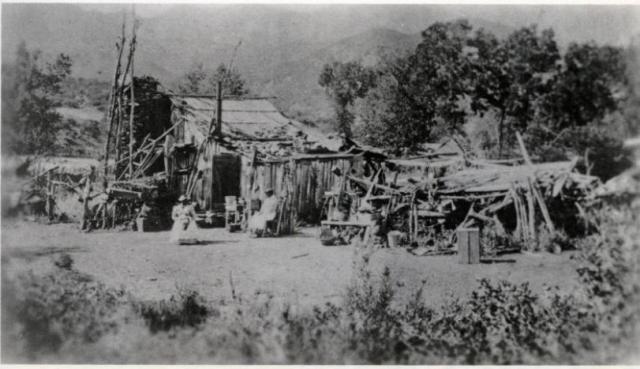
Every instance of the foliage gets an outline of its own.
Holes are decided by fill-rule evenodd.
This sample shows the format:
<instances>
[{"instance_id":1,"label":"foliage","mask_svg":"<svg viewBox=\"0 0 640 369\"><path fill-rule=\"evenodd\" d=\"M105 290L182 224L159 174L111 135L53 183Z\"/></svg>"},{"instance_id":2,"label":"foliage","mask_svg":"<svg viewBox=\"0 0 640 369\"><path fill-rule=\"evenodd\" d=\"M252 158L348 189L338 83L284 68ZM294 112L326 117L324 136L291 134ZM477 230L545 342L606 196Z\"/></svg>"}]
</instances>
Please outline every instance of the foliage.
<instances>
[{"instance_id":1,"label":"foliage","mask_svg":"<svg viewBox=\"0 0 640 369\"><path fill-rule=\"evenodd\" d=\"M3 132L5 136L4 146L17 154L39 154L52 153L55 149L55 140L61 117L54 109L57 105L56 97L60 92L62 83L71 71L71 59L62 53L52 62L43 61L42 54L39 50L28 50L26 45L23 41L18 47L15 64L12 69L13 81L7 81L3 80L2 119ZM3 88L6 81L6 90Z\"/></svg>"},{"instance_id":2,"label":"foliage","mask_svg":"<svg viewBox=\"0 0 640 369\"><path fill-rule=\"evenodd\" d=\"M422 32L422 41L413 52L405 56L384 58L376 68L376 83L361 100L353 97L348 101L355 102L355 133L363 142L389 149L398 155L415 150L425 141L436 141L443 135L457 132L464 123L471 124L470 136L486 157L500 157L518 152L515 131L559 131L567 128L609 126L624 135L633 132L638 75L632 67L638 63L637 51L632 48L625 53L623 49L606 45L602 46L593 43L573 44L561 55L552 29L539 31L536 25L520 28L501 40L483 28L474 32L465 19L454 22L434 24ZM581 148L581 156L588 145L596 151L599 142L572 142L555 140L553 145L545 145L557 159Z\"/></svg>"},{"instance_id":3,"label":"foliage","mask_svg":"<svg viewBox=\"0 0 640 369\"><path fill-rule=\"evenodd\" d=\"M152 333L162 330L167 331L175 327L197 326L205 320L209 312L202 298L196 291L186 290L180 292L177 297L173 296L168 300L164 300L157 302L149 302L139 304L138 309L139 313L148 325Z\"/></svg>"},{"instance_id":4,"label":"foliage","mask_svg":"<svg viewBox=\"0 0 640 369\"><path fill-rule=\"evenodd\" d=\"M579 169L606 180L620 173L632 165L631 160L626 153L623 147L623 140L616 135L607 124L568 128L558 132L554 132L543 126L533 126L528 129L524 137L527 147L531 149L531 153L541 161L558 161L571 159L576 156L580 158L578 165Z\"/></svg>"},{"instance_id":5,"label":"foliage","mask_svg":"<svg viewBox=\"0 0 640 369\"><path fill-rule=\"evenodd\" d=\"M65 347L95 342L104 335L115 330L122 324L120 310L127 307L124 291L107 288L99 282L95 282L88 276L67 268L60 267L56 272L43 275L37 275L31 272L19 276L15 281L6 281L3 276L3 333L14 336L3 336L3 343L14 345L13 350L7 350L7 346L2 347L4 352L11 351L15 356L33 359L40 356L57 352Z\"/></svg>"},{"instance_id":6,"label":"foliage","mask_svg":"<svg viewBox=\"0 0 640 369\"><path fill-rule=\"evenodd\" d=\"M640 218L637 211L628 204L618 207L605 204L589 212L590 221L599 225L599 231L583 240L579 246L581 250L581 265L577 270L585 287L587 300L591 309L597 318L597 330L601 335L605 345L612 348L611 350L602 350L602 361L615 360L627 350L635 350L640 332L640 230Z\"/></svg>"},{"instance_id":7,"label":"foliage","mask_svg":"<svg viewBox=\"0 0 640 369\"><path fill-rule=\"evenodd\" d=\"M217 85L217 81L222 81L222 87L224 95L240 96L248 94L248 91L245 86L245 82L240 74L234 69L228 69L224 64L220 64L216 69L215 73L209 80L211 85Z\"/></svg>"},{"instance_id":8,"label":"foliage","mask_svg":"<svg viewBox=\"0 0 640 369\"><path fill-rule=\"evenodd\" d=\"M368 90L375 86L375 73L371 70L364 67L358 62L348 62L344 63L334 62L331 64L325 64L322 69L318 82L326 91L333 101L336 113L337 129L347 137L352 137L351 125L353 124L354 117L353 113L349 111L356 99L364 97Z\"/></svg>"},{"instance_id":9,"label":"foliage","mask_svg":"<svg viewBox=\"0 0 640 369\"><path fill-rule=\"evenodd\" d=\"M213 95L217 94L217 85L218 81L222 81L223 94L227 96L242 96L248 94L249 92L245 85L246 83L240 74L234 69L230 69L222 63L213 71L206 69L202 63L196 63L191 68L183 77L178 86L179 92L187 94L192 94Z\"/></svg>"},{"instance_id":10,"label":"foliage","mask_svg":"<svg viewBox=\"0 0 640 369\"><path fill-rule=\"evenodd\" d=\"M9 342L23 344L32 361L50 361L49 352L74 362L144 362L303 364L589 364L621 362L635 352L640 332L640 239L638 214L629 207L615 208L603 205L588 212L590 218L600 226L597 232L581 240L572 240L578 247L578 274L582 284L574 293L563 295L550 287L545 294L537 295L527 285L482 279L468 299L451 301L438 308L425 306L426 280L405 305L395 298L392 273L386 267L381 275L371 272L370 260L373 250L360 246L354 247L354 279L341 304L327 304L308 310L300 310L294 305L280 304L270 295L245 300L240 298L211 305L205 303L195 292L185 291L175 298L155 304L123 300L123 293L105 288L79 273L62 269L40 276L29 274L9 282L3 277L3 334L14 332ZM117 310L126 313L118 319ZM3 346L9 341L3 335Z\"/></svg>"},{"instance_id":11,"label":"foliage","mask_svg":"<svg viewBox=\"0 0 640 369\"><path fill-rule=\"evenodd\" d=\"M626 136L632 136L640 134L640 36L633 37L630 45L626 52L626 75L628 79L628 95L622 105L622 111L626 125L626 131L624 132Z\"/></svg>"},{"instance_id":12,"label":"foliage","mask_svg":"<svg viewBox=\"0 0 640 369\"><path fill-rule=\"evenodd\" d=\"M481 113L491 108L496 110L499 118L498 157L502 157L504 140L504 125L521 130L525 128L535 112L535 101L544 92L545 84L543 77L553 69L559 57L558 49L554 37L553 31L549 29L538 34L537 27L533 25L516 31L503 40L499 40L492 34L480 29L470 41L469 45L475 48L476 53L471 59L473 74L473 88L470 94L472 111Z\"/></svg>"},{"instance_id":13,"label":"foliage","mask_svg":"<svg viewBox=\"0 0 640 369\"><path fill-rule=\"evenodd\" d=\"M111 86L109 82L95 79L69 76L61 82L61 92L58 100L62 106L74 108L81 108L91 106L96 108L101 111L105 111L108 104L109 94Z\"/></svg>"},{"instance_id":14,"label":"foliage","mask_svg":"<svg viewBox=\"0 0 640 369\"><path fill-rule=\"evenodd\" d=\"M179 88L182 93L200 94L204 92L204 90L208 88L202 85L206 82L207 76L207 72L206 72L202 63L198 63L193 65L189 71L183 76L183 81Z\"/></svg>"},{"instance_id":15,"label":"foliage","mask_svg":"<svg viewBox=\"0 0 640 369\"><path fill-rule=\"evenodd\" d=\"M616 92L620 93L625 83L625 61L622 49L610 46L599 46L593 43L577 44L572 42L564 55L562 64L554 74L549 82L550 89L542 97L540 112L541 118L550 128L558 130L570 127L584 126L603 118L608 113L618 109L620 97L616 97Z\"/></svg>"},{"instance_id":16,"label":"foliage","mask_svg":"<svg viewBox=\"0 0 640 369\"><path fill-rule=\"evenodd\" d=\"M395 150L399 153L404 148L414 150L425 140L440 138L436 134L456 132L464 121L466 116L464 100L469 89L471 66L466 55L466 46L471 28L467 21L460 21L434 24L422 32L422 41L414 52L405 57L386 60L380 65L377 88L370 90L359 109L362 121L358 131L367 143Z\"/></svg>"},{"instance_id":17,"label":"foliage","mask_svg":"<svg viewBox=\"0 0 640 369\"><path fill-rule=\"evenodd\" d=\"M412 111L409 106L409 102L404 81L408 64L405 59L396 59L380 67L375 88L369 90L365 97L356 104L356 111L359 118L356 122L354 130L356 135L366 143L372 145L396 150L399 155L403 148L414 148L430 135L429 126L425 124L418 118L412 119Z\"/></svg>"}]
</instances>

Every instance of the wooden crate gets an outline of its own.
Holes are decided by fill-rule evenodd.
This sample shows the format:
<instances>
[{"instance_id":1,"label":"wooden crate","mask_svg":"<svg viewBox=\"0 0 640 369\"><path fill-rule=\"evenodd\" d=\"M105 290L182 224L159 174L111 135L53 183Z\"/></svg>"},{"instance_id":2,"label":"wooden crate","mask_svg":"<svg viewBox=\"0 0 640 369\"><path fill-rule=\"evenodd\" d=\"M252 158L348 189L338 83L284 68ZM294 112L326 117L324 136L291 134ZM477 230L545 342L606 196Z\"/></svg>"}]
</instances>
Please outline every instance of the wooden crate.
<instances>
[{"instance_id":1,"label":"wooden crate","mask_svg":"<svg viewBox=\"0 0 640 369\"><path fill-rule=\"evenodd\" d=\"M459 264L476 264L480 263L480 245L479 228L463 228L457 230L458 248Z\"/></svg>"}]
</instances>

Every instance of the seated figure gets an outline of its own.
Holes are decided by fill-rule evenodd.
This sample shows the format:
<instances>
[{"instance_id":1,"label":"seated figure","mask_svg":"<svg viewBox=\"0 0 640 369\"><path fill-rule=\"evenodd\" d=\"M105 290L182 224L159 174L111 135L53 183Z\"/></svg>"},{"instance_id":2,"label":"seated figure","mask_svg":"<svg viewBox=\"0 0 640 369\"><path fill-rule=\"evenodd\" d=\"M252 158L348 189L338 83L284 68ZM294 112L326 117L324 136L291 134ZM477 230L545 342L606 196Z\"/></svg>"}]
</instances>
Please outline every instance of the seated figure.
<instances>
[{"instance_id":1,"label":"seated figure","mask_svg":"<svg viewBox=\"0 0 640 369\"><path fill-rule=\"evenodd\" d=\"M265 198L258 213L254 214L249 221L249 231L254 235L261 236L267 229L268 224L276 219L279 202L277 197L274 194L274 190L268 187L265 191Z\"/></svg>"}]
</instances>

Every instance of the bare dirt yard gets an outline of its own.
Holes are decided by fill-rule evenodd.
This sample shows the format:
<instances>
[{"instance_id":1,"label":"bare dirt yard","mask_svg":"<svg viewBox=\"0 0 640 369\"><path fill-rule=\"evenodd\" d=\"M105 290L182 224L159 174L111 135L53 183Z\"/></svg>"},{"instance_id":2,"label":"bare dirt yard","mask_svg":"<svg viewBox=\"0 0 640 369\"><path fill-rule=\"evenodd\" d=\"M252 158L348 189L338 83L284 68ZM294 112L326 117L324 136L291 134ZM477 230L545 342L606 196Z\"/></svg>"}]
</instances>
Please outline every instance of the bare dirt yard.
<instances>
[{"instance_id":1,"label":"bare dirt yard","mask_svg":"<svg viewBox=\"0 0 640 369\"><path fill-rule=\"evenodd\" d=\"M2 265L6 274L18 273L30 270L37 274L54 268L52 261L64 251L73 257L75 269L91 275L108 286L122 287L137 298L145 300L165 299L185 288L195 290L209 300L226 299L231 298L232 286L236 294L244 298L265 294L298 307L308 307L329 302L340 302L354 275L355 246L322 246L317 238L318 228L302 228L296 236L252 239L243 233L229 233L222 229L200 229L198 236L203 241L201 245L181 246L169 243L169 232L140 233L134 232L100 231L82 234L73 224L47 225L29 222L4 220L2 226ZM460 265L456 256L415 256L400 248L376 250L370 258L372 274L381 273L385 266L389 268L400 301L405 301L426 281L423 295L427 304L437 306L450 299L465 297L478 286L477 279L506 280L516 283L528 282L535 293L543 293L546 287L556 286L564 292L571 292L578 282L572 252L556 255L543 252L535 254L508 254L477 265Z\"/></svg>"}]
</instances>

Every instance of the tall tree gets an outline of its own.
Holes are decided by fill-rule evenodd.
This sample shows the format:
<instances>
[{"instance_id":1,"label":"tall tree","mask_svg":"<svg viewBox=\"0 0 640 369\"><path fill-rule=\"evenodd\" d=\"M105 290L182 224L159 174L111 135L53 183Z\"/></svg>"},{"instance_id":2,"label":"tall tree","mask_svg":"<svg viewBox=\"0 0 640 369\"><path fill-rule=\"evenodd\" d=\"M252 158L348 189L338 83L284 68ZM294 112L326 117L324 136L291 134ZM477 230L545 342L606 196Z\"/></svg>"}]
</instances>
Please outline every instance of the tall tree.
<instances>
[{"instance_id":1,"label":"tall tree","mask_svg":"<svg viewBox=\"0 0 640 369\"><path fill-rule=\"evenodd\" d=\"M368 144L393 150L399 155L404 148L413 149L430 135L430 126L422 120L422 110L415 110L413 101L407 91L409 78L409 65L408 58L397 58L386 62L379 67L376 87L369 90L365 97L356 105L356 111L360 119L355 126L355 135Z\"/></svg>"},{"instance_id":2,"label":"tall tree","mask_svg":"<svg viewBox=\"0 0 640 369\"><path fill-rule=\"evenodd\" d=\"M375 73L371 70L364 67L358 62L349 62L345 63L337 62L324 65L319 78L319 84L324 87L327 93L333 101L336 114L337 128L348 137L352 136L352 126L354 119L354 115L350 110L355 100L364 97L368 90L375 85Z\"/></svg>"},{"instance_id":3,"label":"tall tree","mask_svg":"<svg viewBox=\"0 0 640 369\"><path fill-rule=\"evenodd\" d=\"M30 51L23 41L17 49L15 66L13 67L14 79L5 91L7 95L3 97L2 121L3 133L8 138L5 142L10 150L19 154L49 154L55 151L56 134L60 128L61 116L54 108L59 104L56 100L61 88L61 83L71 73L71 58L61 53L52 63L42 59L42 53L38 50Z\"/></svg>"},{"instance_id":4,"label":"tall tree","mask_svg":"<svg viewBox=\"0 0 640 369\"><path fill-rule=\"evenodd\" d=\"M234 69L228 69L224 64L220 64L215 70L207 70L202 63L197 63L192 66L188 72L184 74L178 85L178 89L181 93L188 94L192 94L213 95L217 93L217 85L218 81L222 81L223 95L240 96L247 95L249 91L246 87L246 82L238 71Z\"/></svg>"},{"instance_id":5,"label":"tall tree","mask_svg":"<svg viewBox=\"0 0 640 369\"><path fill-rule=\"evenodd\" d=\"M635 135L640 134L640 35L636 35L633 39L626 53L627 57L626 67L628 80L628 95L623 104L623 112L626 123L626 135Z\"/></svg>"},{"instance_id":6,"label":"tall tree","mask_svg":"<svg viewBox=\"0 0 640 369\"><path fill-rule=\"evenodd\" d=\"M404 148L415 149L421 143L428 139L435 139L435 131L455 131L465 120L464 100L469 87L470 65L466 57L466 45L471 27L465 20L460 21L434 24L422 32L422 41L410 56L398 58L387 63L381 68L378 87L369 92L360 111L363 122L361 132L367 142L400 151Z\"/></svg>"},{"instance_id":7,"label":"tall tree","mask_svg":"<svg viewBox=\"0 0 640 369\"><path fill-rule=\"evenodd\" d=\"M216 92L218 81L222 81L223 95L240 96L248 94L249 92L245 85L245 81L237 70L233 69L228 69L224 64L220 64L216 69L212 76L209 79L210 86L212 92Z\"/></svg>"},{"instance_id":8,"label":"tall tree","mask_svg":"<svg viewBox=\"0 0 640 369\"><path fill-rule=\"evenodd\" d=\"M606 114L616 110L619 106L626 81L626 69L625 56L622 49L610 46L598 46L594 42L581 44L571 43L564 56L562 65L558 67L555 75L550 82L550 89L541 102L541 120L551 123L551 128L558 129L573 127L584 126L596 120L602 119Z\"/></svg>"},{"instance_id":9,"label":"tall tree","mask_svg":"<svg viewBox=\"0 0 640 369\"><path fill-rule=\"evenodd\" d=\"M180 92L188 94L200 94L204 93L206 88L205 84L207 77L207 73L202 63L197 63L192 66L188 72L184 74L183 80L179 87Z\"/></svg>"},{"instance_id":10,"label":"tall tree","mask_svg":"<svg viewBox=\"0 0 640 369\"><path fill-rule=\"evenodd\" d=\"M499 40L492 34L481 29L477 31L469 43L475 50L475 54L470 57L474 79L474 87L470 93L472 110L482 114L489 110L495 111L498 117L498 156L502 156L503 150L505 125L522 130L534 116L536 99L544 92L546 75L553 71L556 63L559 59L559 54L552 30L544 30L539 34L536 26L532 25L515 31L504 40Z\"/></svg>"}]
</instances>

